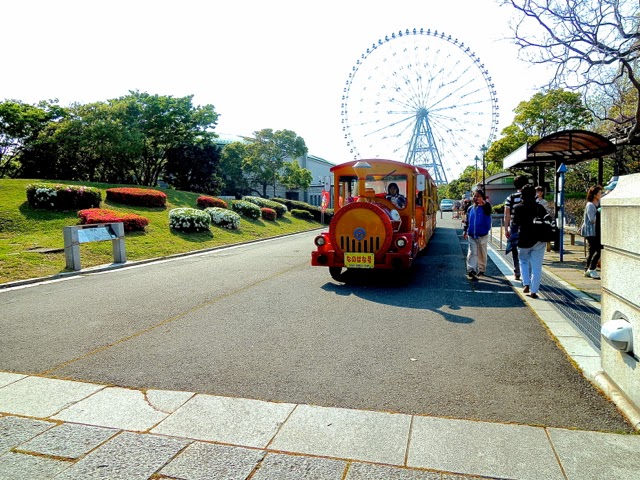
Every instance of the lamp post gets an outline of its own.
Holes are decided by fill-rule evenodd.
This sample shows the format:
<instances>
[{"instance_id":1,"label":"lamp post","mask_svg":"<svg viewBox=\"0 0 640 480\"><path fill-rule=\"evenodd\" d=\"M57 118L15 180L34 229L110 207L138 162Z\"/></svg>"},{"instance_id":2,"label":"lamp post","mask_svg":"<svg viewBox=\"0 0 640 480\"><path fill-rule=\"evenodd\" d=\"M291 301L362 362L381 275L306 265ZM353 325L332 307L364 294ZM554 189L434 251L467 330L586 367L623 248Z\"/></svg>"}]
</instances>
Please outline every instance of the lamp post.
<instances>
[{"instance_id":1,"label":"lamp post","mask_svg":"<svg viewBox=\"0 0 640 480\"><path fill-rule=\"evenodd\" d=\"M475 159L475 169L474 180L477 187L478 179L478 163L479 159L477 155L476 154L474 161Z\"/></svg>"},{"instance_id":2,"label":"lamp post","mask_svg":"<svg viewBox=\"0 0 640 480\"><path fill-rule=\"evenodd\" d=\"M482 187L486 194L485 177L485 159L486 153L488 149L486 145L484 143L480 148L480 149L482 153Z\"/></svg>"}]
</instances>

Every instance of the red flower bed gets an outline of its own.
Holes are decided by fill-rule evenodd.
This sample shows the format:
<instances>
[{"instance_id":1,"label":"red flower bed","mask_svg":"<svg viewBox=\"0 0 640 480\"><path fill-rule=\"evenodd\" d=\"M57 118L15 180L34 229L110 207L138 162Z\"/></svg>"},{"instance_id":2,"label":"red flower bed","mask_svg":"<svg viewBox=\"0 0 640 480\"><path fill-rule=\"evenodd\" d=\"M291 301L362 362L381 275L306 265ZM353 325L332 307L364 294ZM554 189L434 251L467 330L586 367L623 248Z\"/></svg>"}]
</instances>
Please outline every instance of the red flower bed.
<instances>
[{"instance_id":1,"label":"red flower bed","mask_svg":"<svg viewBox=\"0 0 640 480\"><path fill-rule=\"evenodd\" d=\"M80 224L111 223L118 222L123 222L125 231L144 231L145 227L149 224L149 220L145 217L136 214L126 213L122 213L115 211L106 209L93 208L78 211L78 216L80 219Z\"/></svg>"},{"instance_id":2,"label":"red flower bed","mask_svg":"<svg viewBox=\"0 0 640 480\"><path fill-rule=\"evenodd\" d=\"M228 208L228 204L223 200L215 197L205 196L199 196L196 201L198 207L202 209L212 207L224 208Z\"/></svg>"},{"instance_id":3,"label":"red flower bed","mask_svg":"<svg viewBox=\"0 0 640 480\"><path fill-rule=\"evenodd\" d=\"M277 216L277 215L276 211L270 208L269 208L264 207L260 209L262 218L266 220L275 221Z\"/></svg>"},{"instance_id":4,"label":"red flower bed","mask_svg":"<svg viewBox=\"0 0 640 480\"><path fill-rule=\"evenodd\" d=\"M165 193L156 190L150 189L124 187L122 188L111 188L106 190L106 200L129 205L148 207L165 207L167 197Z\"/></svg>"}]
</instances>

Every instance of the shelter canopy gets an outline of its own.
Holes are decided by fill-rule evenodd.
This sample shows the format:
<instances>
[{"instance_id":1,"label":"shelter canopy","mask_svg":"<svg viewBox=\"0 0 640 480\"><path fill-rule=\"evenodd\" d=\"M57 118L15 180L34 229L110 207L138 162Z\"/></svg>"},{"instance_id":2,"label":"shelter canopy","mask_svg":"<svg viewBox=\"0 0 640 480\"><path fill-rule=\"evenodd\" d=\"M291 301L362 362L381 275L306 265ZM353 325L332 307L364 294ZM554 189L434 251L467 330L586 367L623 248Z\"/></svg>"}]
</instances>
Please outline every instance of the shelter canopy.
<instances>
[{"instance_id":1,"label":"shelter canopy","mask_svg":"<svg viewBox=\"0 0 640 480\"><path fill-rule=\"evenodd\" d=\"M517 166L528 166L544 164L557 164L562 163L569 165L596 158L601 158L614 152L616 146L603 136L597 133L583 130L565 130L545 136L530 146L525 144L503 159L503 168L508 169Z\"/></svg>"}]
</instances>

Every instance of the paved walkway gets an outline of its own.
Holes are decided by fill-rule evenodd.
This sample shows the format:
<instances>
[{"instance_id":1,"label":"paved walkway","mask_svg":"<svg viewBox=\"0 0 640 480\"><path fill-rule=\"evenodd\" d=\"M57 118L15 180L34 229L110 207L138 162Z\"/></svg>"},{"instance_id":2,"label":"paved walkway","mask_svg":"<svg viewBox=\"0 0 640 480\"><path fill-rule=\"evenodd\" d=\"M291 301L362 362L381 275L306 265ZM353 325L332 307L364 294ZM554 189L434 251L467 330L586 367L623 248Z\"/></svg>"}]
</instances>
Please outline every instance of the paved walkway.
<instances>
[{"instance_id":1,"label":"paved walkway","mask_svg":"<svg viewBox=\"0 0 640 480\"><path fill-rule=\"evenodd\" d=\"M271 479L402 480L482 478L521 479L640 479L640 436L454 419L259 401L183 392L132 389L0 372L0 479L218 479ZM636 429L640 429L640 415L602 376L598 352L545 297L543 288L539 300L522 295L518 282L512 281L515 290L539 316L580 369L617 404ZM599 307L600 281L582 277L582 245L568 246L561 263L556 252L546 253L545 273L553 276L568 290ZM495 231L491 257L506 277L513 279L509 263L500 252L499 231Z\"/></svg>"}]
</instances>

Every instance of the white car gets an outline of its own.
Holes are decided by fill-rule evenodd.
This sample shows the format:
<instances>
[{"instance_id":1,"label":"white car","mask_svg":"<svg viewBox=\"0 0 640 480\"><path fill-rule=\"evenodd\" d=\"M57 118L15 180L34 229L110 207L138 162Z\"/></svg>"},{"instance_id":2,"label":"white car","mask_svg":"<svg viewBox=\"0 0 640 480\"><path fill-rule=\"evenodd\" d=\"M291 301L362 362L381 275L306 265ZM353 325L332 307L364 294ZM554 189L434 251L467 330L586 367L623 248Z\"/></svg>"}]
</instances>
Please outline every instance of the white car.
<instances>
[{"instance_id":1,"label":"white car","mask_svg":"<svg viewBox=\"0 0 640 480\"><path fill-rule=\"evenodd\" d=\"M440 209L442 212L449 211L453 211L454 200L450 199L443 199L440 204Z\"/></svg>"}]
</instances>

